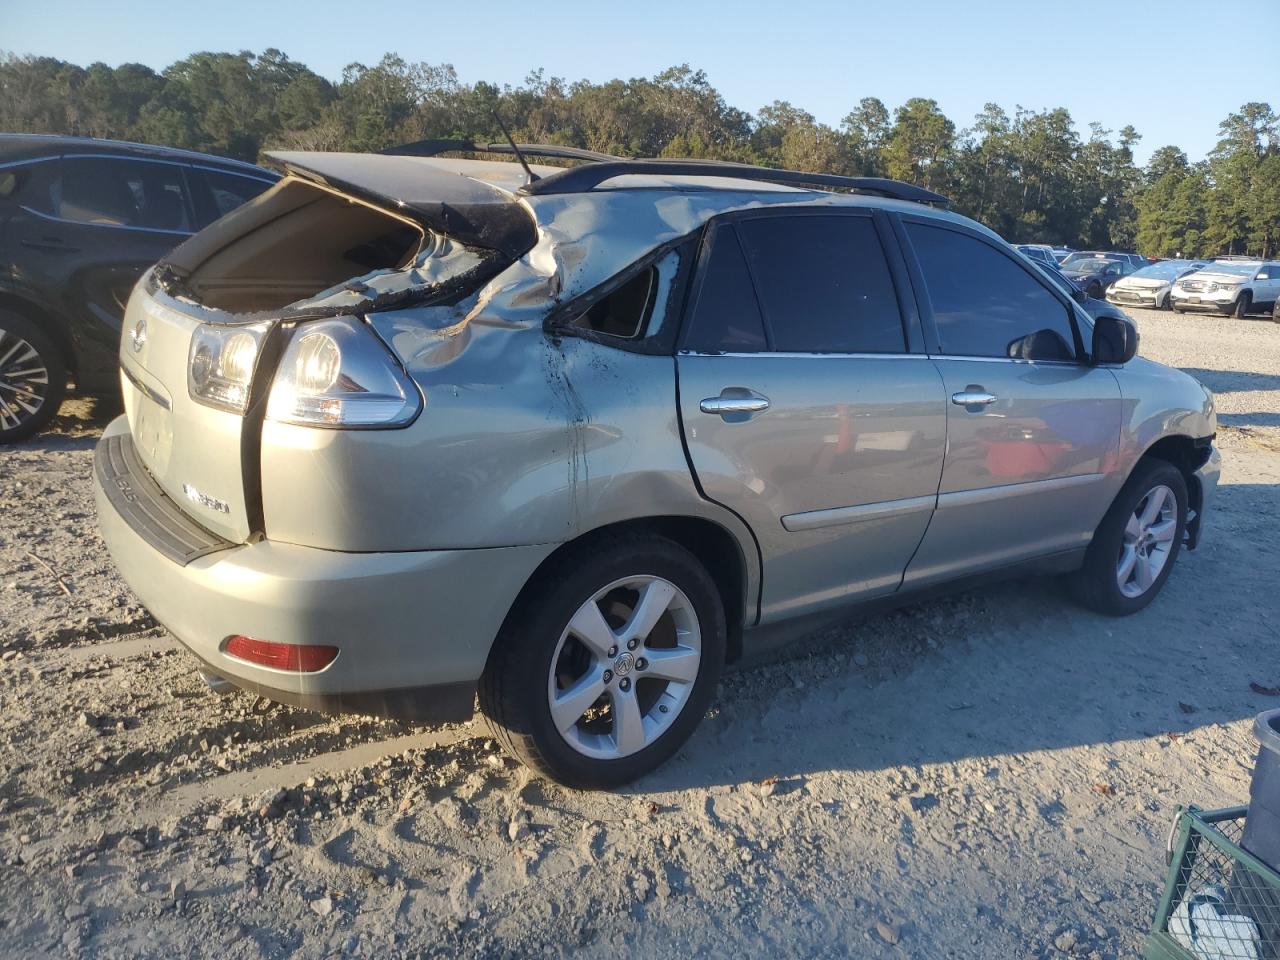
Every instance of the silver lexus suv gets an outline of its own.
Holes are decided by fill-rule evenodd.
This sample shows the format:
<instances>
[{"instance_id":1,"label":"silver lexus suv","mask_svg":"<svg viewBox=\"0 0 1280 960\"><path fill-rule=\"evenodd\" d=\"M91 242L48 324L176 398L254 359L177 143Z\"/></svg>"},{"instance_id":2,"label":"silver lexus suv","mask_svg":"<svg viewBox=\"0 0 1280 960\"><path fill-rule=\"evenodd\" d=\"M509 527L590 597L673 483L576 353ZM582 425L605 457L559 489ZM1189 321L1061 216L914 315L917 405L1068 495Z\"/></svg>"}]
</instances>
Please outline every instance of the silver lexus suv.
<instances>
[{"instance_id":1,"label":"silver lexus suv","mask_svg":"<svg viewBox=\"0 0 1280 960\"><path fill-rule=\"evenodd\" d=\"M394 155L275 153L285 179L181 245L140 280L129 301L119 358L127 412L104 432L95 465L101 531L124 577L153 614L192 651L208 678L306 707L436 721L469 718L476 700L504 746L543 775L580 788L616 785L649 771L681 746L709 707L724 663L738 658L762 627L977 575L1036 570L1069 573L1080 600L1114 616L1142 610L1165 585L1182 545L1194 548L1219 473L1212 395L1190 376L1135 356L1136 330L1120 316L1091 317L987 228L945 210L942 197L904 183L689 161L631 161L553 147L523 147L521 154L579 160L570 167L438 156L498 147L446 141L413 145Z\"/></svg>"}]
</instances>

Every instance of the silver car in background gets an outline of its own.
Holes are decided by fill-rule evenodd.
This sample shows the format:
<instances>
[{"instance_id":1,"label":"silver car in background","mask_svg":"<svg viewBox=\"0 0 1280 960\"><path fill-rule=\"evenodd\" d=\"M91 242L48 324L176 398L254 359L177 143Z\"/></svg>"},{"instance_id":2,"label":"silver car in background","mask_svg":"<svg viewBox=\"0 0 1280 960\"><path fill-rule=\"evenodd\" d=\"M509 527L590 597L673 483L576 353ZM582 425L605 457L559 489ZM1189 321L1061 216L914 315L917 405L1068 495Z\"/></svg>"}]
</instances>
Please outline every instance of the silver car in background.
<instances>
[{"instance_id":1,"label":"silver car in background","mask_svg":"<svg viewBox=\"0 0 1280 960\"><path fill-rule=\"evenodd\" d=\"M463 720L478 703L505 748L542 774L581 788L617 785L647 772L681 747L711 703L722 667L782 621L839 616L851 603L912 594L983 574L1066 572L1083 603L1114 616L1142 610L1166 583L1182 546L1195 547L1218 476L1213 399L1192 377L1135 356L1137 331L1121 316L1091 316L990 230L942 208L944 198L904 183L689 161L626 161L549 146L524 151L585 161L572 168L438 157L447 150L486 148L449 142L410 146L403 155L275 153L283 181L186 242L140 281L129 302L120 354L126 413L104 432L95 465L101 531L122 573L144 603L192 652L208 675L292 704L424 720Z\"/></svg>"},{"instance_id":2,"label":"silver car in background","mask_svg":"<svg viewBox=\"0 0 1280 960\"><path fill-rule=\"evenodd\" d=\"M1209 261L1197 260L1171 260L1162 261L1140 269L1114 282L1107 290L1105 296L1110 303L1120 306L1146 307L1156 309L1171 309L1171 298L1174 285L1177 280L1205 267Z\"/></svg>"},{"instance_id":3,"label":"silver car in background","mask_svg":"<svg viewBox=\"0 0 1280 960\"><path fill-rule=\"evenodd\" d=\"M1171 307L1176 311L1209 311L1243 318L1252 310L1269 310L1280 297L1280 262L1233 258L1222 258L1207 264L1202 270L1182 278L1175 285L1171 295Z\"/></svg>"}]
</instances>

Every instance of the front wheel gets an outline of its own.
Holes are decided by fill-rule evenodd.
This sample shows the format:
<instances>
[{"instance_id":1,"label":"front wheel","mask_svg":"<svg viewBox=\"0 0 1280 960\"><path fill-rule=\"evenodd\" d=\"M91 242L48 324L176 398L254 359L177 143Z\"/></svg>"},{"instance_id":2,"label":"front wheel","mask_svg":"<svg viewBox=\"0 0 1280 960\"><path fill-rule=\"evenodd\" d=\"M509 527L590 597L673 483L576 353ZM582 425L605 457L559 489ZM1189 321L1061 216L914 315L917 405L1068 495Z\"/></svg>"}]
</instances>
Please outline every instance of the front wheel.
<instances>
[{"instance_id":1,"label":"front wheel","mask_svg":"<svg viewBox=\"0 0 1280 960\"><path fill-rule=\"evenodd\" d=\"M1185 478L1178 469L1164 460L1141 460L1099 525L1088 549L1083 567L1074 576L1073 588L1078 600L1096 611L1115 616L1132 614L1146 607L1157 595L1168 578L1179 553L1186 525L1188 496Z\"/></svg>"},{"instance_id":2,"label":"front wheel","mask_svg":"<svg viewBox=\"0 0 1280 960\"><path fill-rule=\"evenodd\" d=\"M544 776L574 788L609 788L629 782L661 765L689 738L711 701L725 657L726 625L723 605L713 580L697 559L680 545L656 535L626 535L602 540L566 554L540 575L513 609L496 642L480 686L480 706L495 736L511 754Z\"/></svg>"},{"instance_id":3,"label":"front wheel","mask_svg":"<svg viewBox=\"0 0 1280 960\"><path fill-rule=\"evenodd\" d=\"M1232 312L1233 316L1237 318L1245 318L1252 307L1251 295L1248 291L1241 293L1234 305Z\"/></svg>"}]
</instances>

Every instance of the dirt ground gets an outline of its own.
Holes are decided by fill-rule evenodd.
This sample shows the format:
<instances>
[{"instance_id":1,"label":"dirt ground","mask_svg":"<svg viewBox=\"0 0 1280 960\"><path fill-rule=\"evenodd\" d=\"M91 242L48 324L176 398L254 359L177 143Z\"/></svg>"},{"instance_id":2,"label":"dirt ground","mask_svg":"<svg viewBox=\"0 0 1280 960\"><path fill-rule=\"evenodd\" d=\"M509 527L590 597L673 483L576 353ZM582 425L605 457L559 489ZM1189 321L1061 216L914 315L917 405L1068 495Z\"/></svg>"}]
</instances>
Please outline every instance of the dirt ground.
<instances>
[{"instance_id":1,"label":"dirt ground","mask_svg":"<svg viewBox=\"0 0 1280 960\"><path fill-rule=\"evenodd\" d=\"M90 483L92 447L109 410L86 400L68 403L51 433L0 453L0 956L183 957L827 956L948 958L1131 957L1138 953L1162 880L1165 838L1175 804L1226 805L1245 801L1252 758L1251 717L1280 702L1250 687L1280 687L1280 328L1268 322L1136 311L1144 355L1185 368L1217 391L1225 475L1199 550L1182 556L1161 598L1129 620L1108 620L1073 607L1054 580L1016 582L845 622L807 641L789 659L732 670L712 712L686 749L661 771L620 793L575 793L533 780L486 739L481 723L432 729L358 718L338 720L204 688L188 655L151 620L116 575L96 531Z\"/></svg>"}]
</instances>

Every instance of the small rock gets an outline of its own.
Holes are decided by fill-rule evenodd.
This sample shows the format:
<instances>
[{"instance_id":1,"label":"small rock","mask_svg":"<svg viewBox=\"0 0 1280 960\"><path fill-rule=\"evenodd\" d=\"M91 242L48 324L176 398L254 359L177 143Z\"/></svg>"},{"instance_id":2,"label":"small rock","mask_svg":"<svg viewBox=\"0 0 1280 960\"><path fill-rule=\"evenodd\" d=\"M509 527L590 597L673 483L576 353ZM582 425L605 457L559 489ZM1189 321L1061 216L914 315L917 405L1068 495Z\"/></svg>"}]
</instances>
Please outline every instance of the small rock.
<instances>
[{"instance_id":1,"label":"small rock","mask_svg":"<svg viewBox=\"0 0 1280 960\"><path fill-rule=\"evenodd\" d=\"M205 832L220 832L226 828L226 818L218 815L211 815L206 819L205 826Z\"/></svg>"},{"instance_id":2,"label":"small rock","mask_svg":"<svg viewBox=\"0 0 1280 960\"><path fill-rule=\"evenodd\" d=\"M145 849L145 845L138 839L130 835L126 835L119 840L116 849L121 852L127 854L136 854L140 853Z\"/></svg>"},{"instance_id":3,"label":"small rock","mask_svg":"<svg viewBox=\"0 0 1280 960\"><path fill-rule=\"evenodd\" d=\"M890 945L896 945L900 939L900 931L897 925L878 920L875 926L876 932L882 941Z\"/></svg>"},{"instance_id":4,"label":"small rock","mask_svg":"<svg viewBox=\"0 0 1280 960\"><path fill-rule=\"evenodd\" d=\"M79 726L88 728L97 727L99 722L96 716L87 712L82 712L78 715L77 722Z\"/></svg>"},{"instance_id":5,"label":"small rock","mask_svg":"<svg viewBox=\"0 0 1280 960\"><path fill-rule=\"evenodd\" d=\"M178 901L185 898L187 891L185 884L182 880L175 879L170 882L169 893L169 898L174 901Z\"/></svg>"},{"instance_id":6,"label":"small rock","mask_svg":"<svg viewBox=\"0 0 1280 960\"><path fill-rule=\"evenodd\" d=\"M854 654L853 660L856 665L861 668L866 668L869 664L869 658L863 653Z\"/></svg>"},{"instance_id":7,"label":"small rock","mask_svg":"<svg viewBox=\"0 0 1280 960\"><path fill-rule=\"evenodd\" d=\"M69 864L64 867L64 872L67 877L73 879L79 876L81 872L81 867L77 864Z\"/></svg>"},{"instance_id":8,"label":"small rock","mask_svg":"<svg viewBox=\"0 0 1280 960\"><path fill-rule=\"evenodd\" d=\"M1095 891L1087 888L1080 890L1080 897L1092 905L1097 905L1102 902L1103 897Z\"/></svg>"},{"instance_id":9,"label":"small rock","mask_svg":"<svg viewBox=\"0 0 1280 960\"><path fill-rule=\"evenodd\" d=\"M273 859L272 850L267 846L260 846L250 855L250 863L253 867L264 868L271 864Z\"/></svg>"},{"instance_id":10,"label":"small rock","mask_svg":"<svg viewBox=\"0 0 1280 960\"><path fill-rule=\"evenodd\" d=\"M320 917L325 917L332 913L334 908L334 903L331 897L327 895L319 899L311 901L309 905L311 910Z\"/></svg>"},{"instance_id":11,"label":"small rock","mask_svg":"<svg viewBox=\"0 0 1280 960\"><path fill-rule=\"evenodd\" d=\"M513 843L528 836L530 832L530 818L527 811L521 810L515 813L508 825L508 837Z\"/></svg>"},{"instance_id":12,"label":"small rock","mask_svg":"<svg viewBox=\"0 0 1280 960\"><path fill-rule=\"evenodd\" d=\"M1054 947L1059 951L1065 953L1072 952L1077 942L1075 934L1068 930L1061 933L1054 939Z\"/></svg>"}]
</instances>

